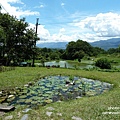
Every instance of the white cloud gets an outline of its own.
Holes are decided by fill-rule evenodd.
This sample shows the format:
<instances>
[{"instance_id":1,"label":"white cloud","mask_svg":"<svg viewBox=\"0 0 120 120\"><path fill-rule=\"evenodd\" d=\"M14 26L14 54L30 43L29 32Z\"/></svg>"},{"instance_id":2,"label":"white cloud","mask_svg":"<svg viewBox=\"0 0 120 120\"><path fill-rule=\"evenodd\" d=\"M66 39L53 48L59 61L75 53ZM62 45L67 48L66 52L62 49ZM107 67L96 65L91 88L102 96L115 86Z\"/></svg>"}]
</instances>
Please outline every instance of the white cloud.
<instances>
[{"instance_id":1,"label":"white cloud","mask_svg":"<svg viewBox=\"0 0 120 120\"><path fill-rule=\"evenodd\" d=\"M38 36L41 38L46 39L50 37L50 34L48 30L44 28L44 25L39 25L37 31ZM31 28L35 30L35 26L36 27L34 24L30 23L29 23L29 28Z\"/></svg>"},{"instance_id":2,"label":"white cloud","mask_svg":"<svg viewBox=\"0 0 120 120\"><path fill-rule=\"evenodd\" d=\"M100 13L95 16L92 17L88 17L82 20L78 20L81 22L75 21L73 21L73 24L68 24L61 28L60 28L58 33L52 34L47 30L43 31L48 33L50 34L45 37L46 39L45 43L46 42L53 42L62 41L60 42L67 41L75 41L79 39L89 42L92 42L100 40L107 40L107 39L120 37L120 14L114 13L108 12L110 13ZM45 33L44 37L46 35ZM42 38L42 33L41 36Z\"/></svg>"},{"instance_id":3,"label":"white cloud","mask_svg":"<svg viewBox=\"0 0 120 120\"><path fill-rule=\"evenodd\" d=\"M51 29L54 29L54 33L50 33L52 32L46 28L45 27L47 26L39 25L38 28L38 35L40 38L41 40L37 42L39 43L42 42L60 42L66 41L70 42L71 41L75 41L79 39L84 40L88 42L91 42L100 40L104 40L115 37L120 37L120 14L116 13L108 12L110 13L100 13L95 16L85 17L87 16L81 17L79 12L75 12L77 13L71 15L69 19L73 21L73 23L71 22L68 24L62 24L62 26L57 25L57 30L53 28ZM18 18L25 16L34 15L39 15L39 12L28 10L23 10L22 8L13 6L12 5L11 3L25 4L20 0L0 0L0 2L4 8L3 10L2 8L2 12L4 12L8 11L10 15L13 15L17 17ZM64 7L65 7L65 3L61 3L62 8L68 13ZM30 27L35 28L35 25L30 23ZM44 7L44 4L42 4L38 7ZM57 32L58 30L58 34Z\"/></svg>"},{"instance_id":4,"label":"white cloud","mask_svg":"<svg viewBox=\"0 0 120 120\"><path fill-rule=\"evenodd\" d=\"M64 6L65 4L66 3L61 3L61 6Z\"/></svg>"},{"instance_id":5,"label":"white cloud","mask_svg":"<svg viewBox=\"0 0 120 120\"><path fill-rule=\"evenodd\" d=\"M108 12L110 13L101 13L93 17L87 17L86 19L79 21L81 22L75 23L75 26L79 26L82 29L87 29L92 31L90 32L93 32L96 36L97 37L101 37L99 38L104 37L102 38L107 37L120 37L120 14L114 13Z\"/></svg>"},{"instance_id":6,"label":"white cloud","mask_svg":"<svg viewBox=\"0 0 120 120\"><path fill-rule=\"evenodd\" d=\"M9 2L9 3L19 3L19 4L25 4L21 0L6 0L6 2ZM5 1L5 0L4 0Z\"/></svg>"},{"instance_id":7,"label":"white cloud","mask_svg":"<svg viewBox=\"0 0 120 120\"><path fill-rule=\"evenodd\" d=\"M19 7L15 7L10 4L11 3L16 3L25 4L23 3L19 0L3 0L5 1L1 0L0 1L0 2L3 7L2 11L0 12L4 13L9 12L9 14L17 17L18 18L22 17L20 16L24 17L22 16L26 17L25 16L35 15L39 15L39 12L27 10L21 10L23 9Z\"/></svg>"},{"instance_id":8,"label":"white cloud","mask_svg":"<svg viewBox=\"0 0 120 120\"><path fill-rule=\"evenodd\" d=\"M60 31L60 33L64 33L66 31L65 28L61 28Z\"/></svg>"},{"instance_id":9,"label":"white cloud","mask_svg":"<svg viewBox=\"0 0 120 120\"><path fill-rule=\"evenodd\" d=\"M45 26L41 25L39 25L38 28L37 33L40 38L40 41L37 41L37 44L44 42L61 42L65 41L63 42L67 41L69 41L67 42L74 40L72 39L73 37L66 35L62 34L66 31L64 30L66 29L62 28L58 31L60 32L55 34L50 34L50 33L46 28L45 30ZM29 28L31 28L35 30L35 25L31 23L28 25L30 25Z\"/></svg>"},{"instance_id":10,"label":"white cloud","mask_svg":"<svg viewBox=\"0 0 120 120\"><path fill-rule=\"evenodd\" d=\"M34 8L44 8L45 6L46 5L41 3L39 6L35 6Z\"/></svg>"},{"instance_id":11,"label":"white cloud","mask_svg":"<svg viewBox=\"0 0 120 120\"><path fill-rule=\"evenodd\" d=\"M45 5L40 5L40 8L43 8L44 6Z\"/></svg>"}]
</instances>

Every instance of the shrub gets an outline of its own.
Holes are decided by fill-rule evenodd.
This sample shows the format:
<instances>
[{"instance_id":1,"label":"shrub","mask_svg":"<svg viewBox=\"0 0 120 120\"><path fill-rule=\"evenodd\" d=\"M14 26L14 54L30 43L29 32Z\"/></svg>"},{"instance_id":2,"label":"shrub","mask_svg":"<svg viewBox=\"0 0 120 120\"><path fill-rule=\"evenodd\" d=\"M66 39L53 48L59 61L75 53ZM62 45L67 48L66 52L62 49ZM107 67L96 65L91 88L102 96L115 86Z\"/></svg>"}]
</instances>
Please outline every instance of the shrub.
<instances>
[{"instance_id":1,"label":"shrub","mask_svg":"<svg viewBox=\"0 0 120 120\"><path fill-rule=\"evenodd\" d=\"M111 65L109 60L108 62L108 59L104 58L101 58L97 60L95 64L95 66L96 66L102 69L111 69Z\"/></svg>"}]
</instances>

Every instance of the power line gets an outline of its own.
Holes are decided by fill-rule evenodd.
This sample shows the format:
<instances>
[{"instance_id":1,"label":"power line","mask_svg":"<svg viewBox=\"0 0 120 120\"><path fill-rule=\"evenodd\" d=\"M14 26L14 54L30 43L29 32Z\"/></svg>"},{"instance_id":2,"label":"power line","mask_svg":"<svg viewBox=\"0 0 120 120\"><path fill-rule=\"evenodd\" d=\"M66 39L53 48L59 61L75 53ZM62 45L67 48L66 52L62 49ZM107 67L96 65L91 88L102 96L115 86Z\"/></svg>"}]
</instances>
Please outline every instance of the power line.
<instances>
[{"instance_id":1,"label":"power line","mask_svg":"<svg viewBox=\"0 0 120 120\"><path fill-rule=\"evenodd\" d=\"M84 20L79 20L81 21L72 21L60 22L47 22L44 24L44 23L40 25L47 25L58 24L64 24L62 25L67 24L71 24L80 23L84 23ZM99 20L90 20L88 21L95 22L95 21L98 22L103 22L107 20L113 20L111 19L106 19L102 20L103 19ZM120 20L120 18L117 18L117 20Z\"/></svg>"},{"instance_id":2,"label":"power line","mask_svg":"<svg viewBox=\"0 0 120 120\"><path fill-rule=\"evenodd\" d=\"M8 13L7 11L1 3L0 4L1 8L2 8Z\"/></svg>"}]
</instances>

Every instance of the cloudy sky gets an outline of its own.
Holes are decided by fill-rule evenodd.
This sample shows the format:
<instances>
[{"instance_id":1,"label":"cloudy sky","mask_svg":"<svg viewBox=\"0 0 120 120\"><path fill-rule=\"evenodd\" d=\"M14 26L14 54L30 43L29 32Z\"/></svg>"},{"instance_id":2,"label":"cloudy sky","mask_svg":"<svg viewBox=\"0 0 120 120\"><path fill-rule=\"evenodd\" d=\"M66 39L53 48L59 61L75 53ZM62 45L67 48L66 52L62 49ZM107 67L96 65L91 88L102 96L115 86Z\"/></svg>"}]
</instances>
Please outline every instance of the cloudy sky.
<instances>
[{"instance_id":1,"label":"cloudy sky","mask_svg":"<svg viewBox=\"0 0 120 120\"><path fill-rule=\"evenodd\" d=\"M79 39L89 42L97 41L100 40L104 40L112 38L116 38L120 37L120 0L69 0L0 0L0 4L2 7L1 13L8 13L15 16L19 19L25 17L27 22L29 23L30 27L35 28L36 18L39 18L38 34L41 40L37 43L44 42L56 42L75 41Z\"/></svg>"}]
</instances>

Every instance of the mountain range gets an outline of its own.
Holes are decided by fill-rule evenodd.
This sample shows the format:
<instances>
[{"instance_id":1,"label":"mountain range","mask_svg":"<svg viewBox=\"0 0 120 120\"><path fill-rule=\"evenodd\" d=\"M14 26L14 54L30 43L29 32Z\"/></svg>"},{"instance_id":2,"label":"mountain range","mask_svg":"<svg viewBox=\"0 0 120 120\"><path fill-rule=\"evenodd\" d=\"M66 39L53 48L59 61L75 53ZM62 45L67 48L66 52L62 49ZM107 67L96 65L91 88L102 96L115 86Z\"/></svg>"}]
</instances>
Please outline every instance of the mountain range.
<instances>
[{"instance_id":1,"label":"mountain range","mask_svg":"<svg viewBox=\"0 0 120 120\"><path fill-rule=\"evenodd\" d=\"M105 50L107 50L111 48L118 48L120 45L120 38L111 38L113 39L103 40L102 40L90 43L93 47L99 47Z\"/></svg>"},{"instance_id":2,"label":"mountain range","mask_svg":"<svg viewBox=\"0 0 120 120\"><path fill-rule=\"evenodd\" d=\"M102 40L94 42L92 42L88 43L94 47L99 47L105 50L107 50L111 48L116 48L120 46L120 38L111 38L113 39L103 40ZM44 48L44 47L49 48L55 48L62 49L66 49L66 44L67 46L68 42L44 42L46 43L41 43L37 44L37 47Z\"/></svg>"}]
</instances>

